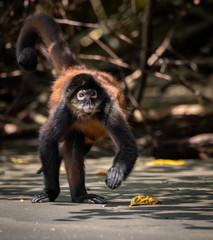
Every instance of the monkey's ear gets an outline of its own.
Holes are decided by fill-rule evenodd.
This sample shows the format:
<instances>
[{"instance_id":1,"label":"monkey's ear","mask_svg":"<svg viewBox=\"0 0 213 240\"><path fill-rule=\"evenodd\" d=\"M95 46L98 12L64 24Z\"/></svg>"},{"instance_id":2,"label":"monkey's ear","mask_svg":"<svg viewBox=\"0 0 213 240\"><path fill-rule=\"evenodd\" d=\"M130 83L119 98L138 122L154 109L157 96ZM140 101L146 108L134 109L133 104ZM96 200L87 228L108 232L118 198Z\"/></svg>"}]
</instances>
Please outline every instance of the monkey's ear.
<instances>
[{"instance_id":1,"label":"monkey's ear","mask_svg":"<svg viewBox=\"0 0 213 240\"><path fill-rule=\"evenodd\" d=\"M70 101L72 99L73 95L73 91L71 89L67 88L65 92L65 96L66 100Z\"/></svg>"},{"instance_id":2,"label":"monkey's ear","mask_svg":"<svg viewBox=\"0 0 213 240\"><path fill-rule=\"evenodd\" d=\"M28 47L26 48L25 48L18 54L17 55L18 63L23 70L28 71L34 71L36 69L37 63L37 55L36 50L32 49L34 48Z\"/></svg>"}]
</instances>

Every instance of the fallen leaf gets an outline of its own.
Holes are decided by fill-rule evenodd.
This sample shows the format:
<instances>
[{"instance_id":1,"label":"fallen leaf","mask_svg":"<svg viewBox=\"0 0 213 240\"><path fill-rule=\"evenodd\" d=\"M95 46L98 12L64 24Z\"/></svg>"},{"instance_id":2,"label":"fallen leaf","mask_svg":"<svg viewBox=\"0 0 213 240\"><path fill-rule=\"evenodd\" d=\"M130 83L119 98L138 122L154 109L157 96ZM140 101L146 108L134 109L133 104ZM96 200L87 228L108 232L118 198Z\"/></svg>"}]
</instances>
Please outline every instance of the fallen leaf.
<instances>
[{"instance_id":1,"label":"fallen leaf","mask_svg":"<svg viewBox=\"0 0 213 240\"><path fill-rule=\"evenodd\" d=\"M105 172L100 172L96 173L96 176L106 176L108 174Z\"/></svg>"},{"instance_id":2,"label":"fallen leaf","mask_svg":"<svg viewBox=\"0 0 213 240\"><path fill-rule=\"evenodd\" d=\"M20 202L24 202L24 200L22 199L20 199Z\"/></svg>"},{"instance_id":3,"label":"fallen leaf","mask_svg":"<svg viewBox=\"0 0 213 240\"><path fill-rule=\"evenodd\" d=\"M136 195L138 196L133 197L130 203L129 207L131 207L135 205L149 205L162 204L159 200L150 196L146 195Z\"/></svg>"},{"instance_id":4,"label":"fallen leaf","mask_svg":"<svg viewBox=\"0 0 213 240\"><path fill-rule=\"evenodd\" d=\"M148 166L159 165L184 165L185 163L185 161L183 160L179 160L163 159L158 159L148 162L147 161L144 165Z\"/></svg>"},{"instance_id":5,"label":"fallen leaf","mask_svg":"<svg viewBox=\"0 0 213 240\"><path fill-rule=\"evenodd\" d=\"M10 160L12 162L18 164L24 164L29 163L29 161L25 159L11 157Z\"/></svg>"}]
</instances>

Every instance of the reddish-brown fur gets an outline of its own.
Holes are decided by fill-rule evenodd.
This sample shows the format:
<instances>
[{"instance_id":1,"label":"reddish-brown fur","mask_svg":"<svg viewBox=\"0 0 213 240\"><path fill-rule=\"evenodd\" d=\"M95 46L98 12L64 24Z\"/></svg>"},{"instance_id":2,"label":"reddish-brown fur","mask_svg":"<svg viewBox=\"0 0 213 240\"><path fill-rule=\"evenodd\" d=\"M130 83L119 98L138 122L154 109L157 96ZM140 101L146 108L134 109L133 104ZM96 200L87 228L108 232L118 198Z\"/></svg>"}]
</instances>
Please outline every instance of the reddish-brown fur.
<instances>
[{"instance_id":1,"label":"reddish-brown fur","mask_svg":"<svg viewBox=\"0 0 213 240\"><path fill-rule=\"evenodd\" d=\"M94 70L90 70L83 66L77 66L75 67L71 67L68 69L63 71L61 75L54 83L52 87L52 93L50 97L49 103L50 113L54 112L55 108L60 100L60 99L63 94L64 89L71 80L76 75L84 73L93 75L97 80L107 91L110 96L117 104L120 108L121 113L125 119L124 113L126 108L124 96L122 91L119 86L117 82L111 75L107 73ZM86 142L88 143L92 143L101 138L106 136L106 132L102 125L94 117L90 117L82 121L76 122L70 127L80 131L84 133Z\"/></svg>"},{"instance_id":2,"label":"reddish-brown fur","mask_svg":"<svg viewBox=\"0 0 213 240\"><path fill-rule=\"evenodd\" d=\"M107 73L94 70L90 70L83 66L77 66L75 67L71 67L63 71L62 72L60 77L55 81L53 86L52 89L52 93L50 97L49 103L50 111L55 108L55 107L59 101L63 91L66 86L70 81L72 78L79 74L86 73L86 74L90 74L95 77L100 84L106 89L110 96L112 98L116 101L122 110L125 111L126 105L125 106L125 101L122 90L121 90L119 85L117 81L109 74Z\"/></svg>"},{"instance_id":3,"label":"reddish-brown fur","mask_svg":"<svg viewBox=\"0 0 213 240\"><path fill-rule=\"evenodd\" d=\"M39 134L40 148L40 153L45 181L45 190L34 197L33 202L44 202L48 200L53 201L58 195L60 190L58 177L61 158L59 152L58 141L63 141L63 157L73 202L106 203L105 199L87 193L85 186L84 171L84 156L89 150L93 143L99 139L106 136L108 132L119 148L119 150L107 175L106 184L112 189L117 188L128 175L133 167L137 157L137 148L134 140L129 130L125 115L126 108L124 95L116 79L107 73L87 68L83 65L79 64L75 56L71 53L64 40L57 24L54 19L44 14L39 15L30 16L25 22L18 39L17 44L17 59L23 70L30 71L35 70L37 63L37 54L35 50L36 41L44 44L46 48L45 52L43 45L40 49L46 57L50 58L59 76L55 81L52 87L52 93L49 100L49 116L46 122L42 127ZM100 88L100 100L97 104L95 110L89 115L82 113L79 103L75 101L75 98L68 99L68 90L73 90L68 88L75 77L84 76L91 76Z\"/></svg>"},{"instance_id":4,"label":"reddish-brown fur","mask_svg":"<svg viewBox=\"0 0 213 240\"><path fill-rule=\"evenodd\" d=\"M83 175L84 177L84 157L83 155L79 155L79 151L76 155L75 150L75 146L73 146L67 138L63 146L63 158L66 171L67 175L67 179L70 187L73 189L83 180L82 177Z\"/></svg>"}]
</instances>

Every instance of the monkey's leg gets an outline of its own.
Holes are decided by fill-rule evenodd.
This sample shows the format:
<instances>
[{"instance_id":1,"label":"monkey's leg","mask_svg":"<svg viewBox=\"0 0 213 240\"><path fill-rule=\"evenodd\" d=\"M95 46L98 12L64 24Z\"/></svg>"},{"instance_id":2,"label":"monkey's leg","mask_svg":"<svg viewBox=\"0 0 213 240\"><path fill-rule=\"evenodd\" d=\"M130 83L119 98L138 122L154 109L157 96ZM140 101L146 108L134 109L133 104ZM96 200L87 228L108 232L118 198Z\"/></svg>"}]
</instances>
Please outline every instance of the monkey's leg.
<instances>
[{"instance_id":1,"label":"monkey's leg","mask_svg":"<svg viewBox=\"0 0 213 240\"><path fill-rule=\"evenodd\" d=\"M62 149L63 148L59 147L59 156L61 160L60 161L62 160ZM40 167L36 172L37 174L41 174L43 171L42 167Z\"/></svg>"},{"instance_id":2,"label":"monkey's leg","mask_svg":"<svg viewBox=\"0 0 213 240\"><path fill-rule=\"evenodd\" d=\"M32 201L33 203L38 202L43 202L54 201L57 197L60 191L59 184L59 169L61 161L61 156L59 150L58 142L60 138L64 133L70 124L70 112L65 103L61 102L58 106L54 113L48 119L45 123L40 130L39 134L40 156L42 164L42 169L44 176L44 184L45 186L43 191L35 195ZM61 119L63 116L63 122Z\"/></svg>"},{"instance_id":3,"label":"monkey's leg","mask_svg":"<svg viewBox=\"0 0 213 240\"><path fill-rule=\"evenodd\" d=\"M99 204L104 204L108 202L102 197L94 194L88 194L86 190L85 183L84 159L84 153L85 153L89 150L87 144L86 146L83 139L84 137L83 136L76 134L70 135L72 136L67 137L65 141L64 146L63 157L67 174L67 177L70 189L71 196L72 202L82 203Z\"/></svg>"},{"instance_id":4,"label":"monkey's leg","mask_svg":"<svg viewBox=\"0 0 213 240\"><path fill-rule=\"evenodd\" d=\"M51 140L51 138L47 139L47 137L44 128L40 130L40 152L42 164L42 169L44 176L44 183L45 187L43 191L35 195L35 196L32 201L33 203L38 202L45 202L54 201L57 197L58 196L60 191L59 182L59 169L61 161L61 158L59 154L58 148L58 144L55 142Z\"/></svg>"}]
</instances>

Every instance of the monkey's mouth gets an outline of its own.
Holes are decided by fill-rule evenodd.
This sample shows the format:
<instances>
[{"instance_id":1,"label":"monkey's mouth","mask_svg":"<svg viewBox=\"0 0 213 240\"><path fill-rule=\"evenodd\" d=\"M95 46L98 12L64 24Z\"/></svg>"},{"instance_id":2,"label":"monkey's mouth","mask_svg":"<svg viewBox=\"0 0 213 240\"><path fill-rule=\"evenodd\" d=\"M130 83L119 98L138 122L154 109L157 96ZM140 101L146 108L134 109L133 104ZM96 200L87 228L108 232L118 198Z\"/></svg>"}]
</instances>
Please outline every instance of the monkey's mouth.
<instances>
[{"instance_id":1,"label":"monkey's mouth","mask_svg":"<svg viewBox=\"0 0 213 240\"><path fill-rule=\"evenodd\" d=\"M83 109L84 113L89 114L93 113L95 111L95 107L90 105L86 106L84 106Z\"/></svg>"}]
</instances>

